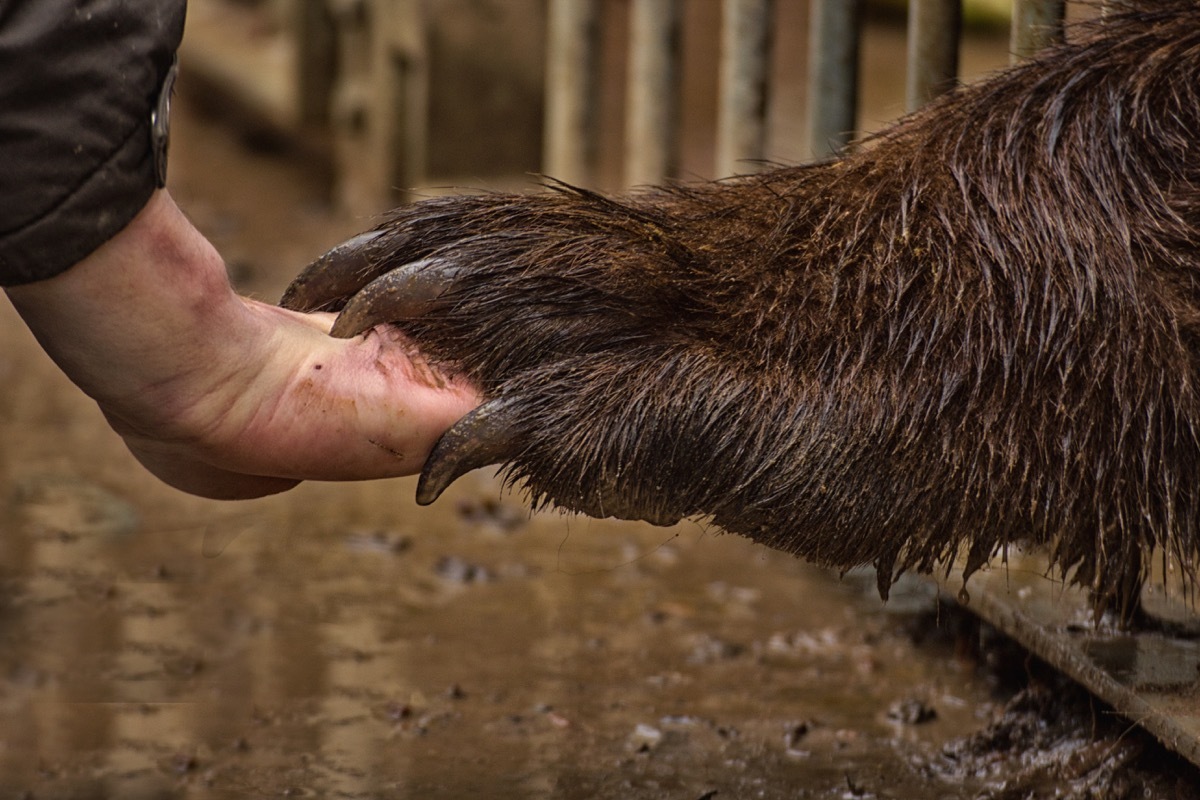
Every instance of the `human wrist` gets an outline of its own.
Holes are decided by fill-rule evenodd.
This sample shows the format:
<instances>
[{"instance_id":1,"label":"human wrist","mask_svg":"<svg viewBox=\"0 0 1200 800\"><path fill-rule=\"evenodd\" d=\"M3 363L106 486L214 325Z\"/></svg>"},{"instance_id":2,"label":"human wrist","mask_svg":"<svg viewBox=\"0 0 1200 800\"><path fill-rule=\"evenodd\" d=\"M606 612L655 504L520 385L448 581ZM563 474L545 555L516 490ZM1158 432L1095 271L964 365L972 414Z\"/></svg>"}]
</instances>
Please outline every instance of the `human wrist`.
<instances>
[{"instance_id":1,"label":"human wrist","mask_svg":"<svg viewBox=\"0 0 1200 800\"><path fill-rule=\"evenodd\" d=\"M46 351L77 385L113 413L130 402L133 394L186 375L190 370L213 367L205 352L214 344L205 331L230 329L244 323L244 308L230 287L220 257L199 232L195 230L164 191L158 191L126 228L68 271L53 278L7 289L10 299Z\"/></svg>"}]
</instances>

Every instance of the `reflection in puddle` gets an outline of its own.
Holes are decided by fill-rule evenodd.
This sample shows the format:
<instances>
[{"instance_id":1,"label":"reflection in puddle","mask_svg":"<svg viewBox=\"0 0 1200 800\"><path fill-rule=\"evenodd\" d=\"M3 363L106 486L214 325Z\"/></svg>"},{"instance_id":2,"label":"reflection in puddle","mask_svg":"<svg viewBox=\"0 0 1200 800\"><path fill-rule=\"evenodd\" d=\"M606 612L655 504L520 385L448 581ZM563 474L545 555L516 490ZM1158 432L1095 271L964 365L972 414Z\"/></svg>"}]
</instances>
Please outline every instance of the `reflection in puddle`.
<instances>
[{"instance_id":1,"label":"reflection in puddle","mask_svg":"<svg viewBox=\"0 0 1200 800\"><path fill-rule=\"evenodd\" d=\"M869 593L870 580L841 582L738 539L700 535L693 525L665 531L647 526L574 520L568 538L557 515L535 516L514 533L461 513L454 501L419 510L396 499L411 492L411 482L313 487L244 506L230 525L238 531L214 557L199 532L223 523L211 513L225 507L180 497L134 472L124 485L103 488L83 478L55 479L55 515L47 515L43 492L15 492L3 508L5 561L0 729L11 732L0 755L4 787L45 796L234 796L245 793L356 797L459 797L485 791L491 797L627 797L650 791L692 793L753 788L764 797L788 796L796 780L835 791L851 764L864 781L906 767L907 754L972 728L987 693L949 659L921 657ZM886 713L899 699L918 694L938 710L936 722L900 727ZM802 719L814 726L801 759L786 738ZM178 503L205 508L211 519L180 527ZM461 495L496 491L490 480L465 481ZM464 563L489 580L464 580L446 564ZM95 513L100 496L116 513Z\"/></svg>"}]
</instances>

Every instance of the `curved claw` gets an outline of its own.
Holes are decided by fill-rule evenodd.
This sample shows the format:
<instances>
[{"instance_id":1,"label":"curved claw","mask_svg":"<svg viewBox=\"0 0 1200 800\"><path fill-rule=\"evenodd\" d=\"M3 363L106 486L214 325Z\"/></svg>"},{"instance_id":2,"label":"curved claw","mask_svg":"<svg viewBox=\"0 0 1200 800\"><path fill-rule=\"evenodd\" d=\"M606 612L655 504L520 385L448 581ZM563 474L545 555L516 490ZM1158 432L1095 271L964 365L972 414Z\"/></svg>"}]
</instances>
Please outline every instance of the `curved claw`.
<instances>
[{"instance_id":1,"label":"curved claw","mask_svg":"<svg viewBox=\"0 0 1200 800\"><path fill-rule=\"evenodd\" d=\"M352 295L377 275L383 262L379 238L385 231L374 230L359 234L334 247L311 263L293 280L284 293L280 303L282 307L303 312L327 309L332 303Z\"/></svg>"},{"instance_id":2,"label":"curved claw","mask_svg":"<svg viewBox=\"0 0 1200 800\"><path fill-rule=\"evenodd\" d=\"M459 420L440 438L423 467L418 483L416 498L418 505L430 505L457 478L475 469L511 460L517 453L521 437L516 400L501 398L486 402Z\"/></svg>"},{"instance_id":3,"label":"curved claw","mask_svg":"<svg viewBox=\"0 0 1200 800\"><path fill-rule=\"evenodd\" d=\"M422 259L390 271L370 282L349 300L332 327L331 335L340 338L350 338L378 324L422 316L431 310L440 296L453 286L460 269L442 260Z\"/></svg>"}]
</instances>

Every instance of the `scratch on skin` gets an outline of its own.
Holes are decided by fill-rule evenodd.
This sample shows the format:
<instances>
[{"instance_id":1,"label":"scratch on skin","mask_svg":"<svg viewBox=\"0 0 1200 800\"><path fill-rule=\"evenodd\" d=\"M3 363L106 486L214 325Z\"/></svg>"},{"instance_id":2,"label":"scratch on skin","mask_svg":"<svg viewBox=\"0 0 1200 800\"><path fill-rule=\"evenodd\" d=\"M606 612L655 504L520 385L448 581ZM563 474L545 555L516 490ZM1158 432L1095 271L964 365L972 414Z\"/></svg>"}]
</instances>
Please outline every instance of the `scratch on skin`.
<instances>
[{"instance_id":1,"label":"scratch on skin","mask_svg":"<svg viewBox=\"0 0 1200 800\"><path fill-rule=\"evenodd\" d=\"M374 335L379 336L382 340L400 347L408 363L407 378L413 382L434 389L442 390L447 388L448 382L442 373L432 366L411 340L391 325L378 325L366 332L367 336ZM382 373L390 373L390 366L378 354L375 359L375 366Z\"/></svg>"},{"instance_id":2,"label":"scratch on skin","mask_svg":"<svg viewBox=\"0 0 1200 800\"><path fill-rule=\"evenodd\" d=\"M368 438L368 442L374 446L386 452L401 461L405 459L405 457L403 453L381 442L374 439Z\"/></svg>"}]
</instances>

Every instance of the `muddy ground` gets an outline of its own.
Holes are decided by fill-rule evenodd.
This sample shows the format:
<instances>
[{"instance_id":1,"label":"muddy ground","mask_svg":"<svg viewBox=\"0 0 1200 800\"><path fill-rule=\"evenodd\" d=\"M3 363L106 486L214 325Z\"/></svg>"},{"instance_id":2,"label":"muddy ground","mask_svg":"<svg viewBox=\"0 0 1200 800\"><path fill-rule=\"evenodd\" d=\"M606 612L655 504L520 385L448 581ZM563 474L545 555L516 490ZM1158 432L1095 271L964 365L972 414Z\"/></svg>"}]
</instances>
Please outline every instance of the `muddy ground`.
<instances>
[{"instance_id":1,"label":"muddy ground","mask_svg":"<svg viewBox=\"0 0 1200 800\"><path fill-rule=\"evenodd\" d=\"M412 480L302 486L284 496L240 503L215 503L182 495L155 482L138 467L92 405L49 364L7 304L0 304L0 697L0 797L45 798L610 798L1181 798L1200 796L1196 772L919 581L903 584L883 606L869 574L838 577L734 537L720 536L687 522L672 529L529 513L485 472L461 480L432 508L414 506ZM315 170L287 154L250 145L226 126L191 110L185 81L176 123L170 187L181 204L220 248L242 290L272 300L305 261L367 223L332 213Z\"/></svg>"}]
</instances>

